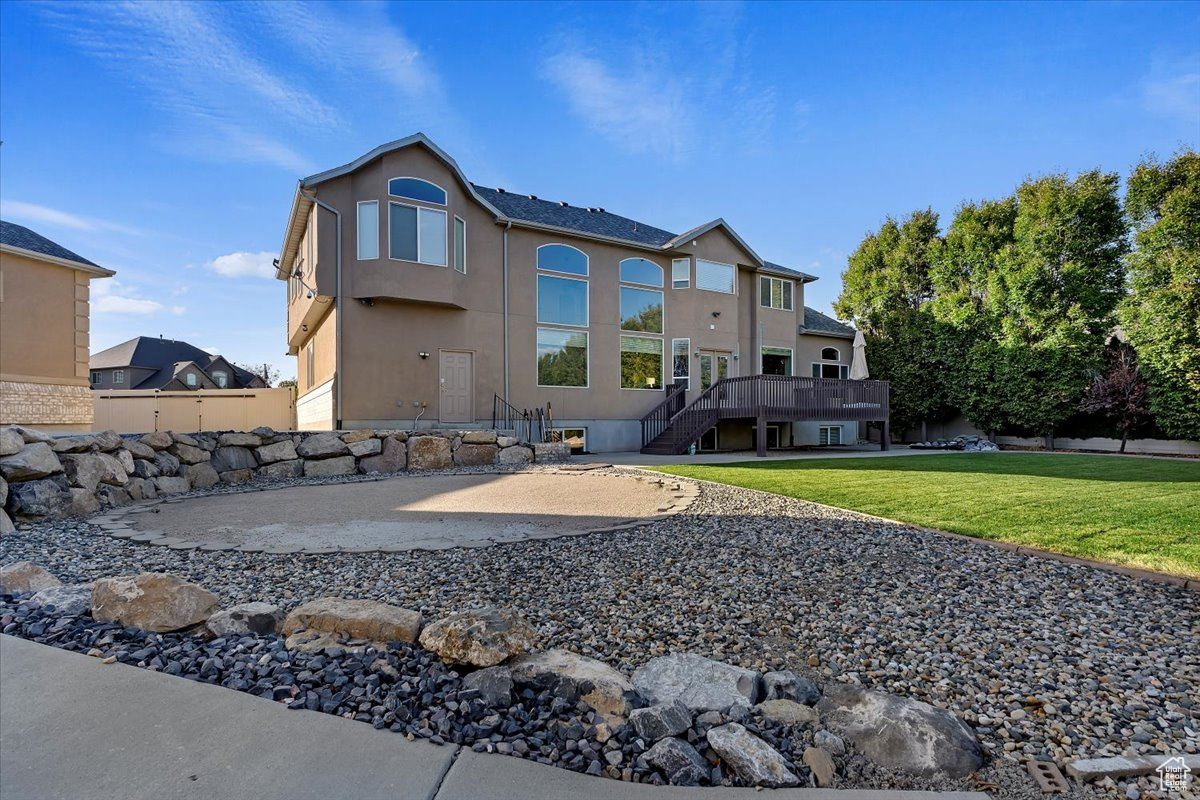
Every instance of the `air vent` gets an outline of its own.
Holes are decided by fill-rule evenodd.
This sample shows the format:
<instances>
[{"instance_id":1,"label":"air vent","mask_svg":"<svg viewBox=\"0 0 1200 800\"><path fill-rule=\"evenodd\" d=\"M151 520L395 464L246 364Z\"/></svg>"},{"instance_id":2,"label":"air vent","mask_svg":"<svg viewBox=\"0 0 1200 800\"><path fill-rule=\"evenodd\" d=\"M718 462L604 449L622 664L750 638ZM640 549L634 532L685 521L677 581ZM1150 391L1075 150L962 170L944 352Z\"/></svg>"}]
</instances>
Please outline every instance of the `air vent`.
<instances>
[{"instance_id":1,"label":"air vent","mask_svg":"<svg viewBox=\"0 0 1200 800\"><path fill-rule=\"evenodd\" d=\"M597 208L597 211L600 213L605 213L605 209L603 208Z\"/></svg>"},{"instance_id":2,"label":"air vent","mask_svg":"<svg viewBox=\"0 0 1200 800\"><path fill-rule=\"evenodd\" d=\"M535 195L529 193L528 198L531 200L536 200L539 198Z\"/></svg>"},{"instance_id":3,"label":"air vent","mask_svg":"<svg viewBox=\"0 0 1200 800\"><path fill-rule=\"evenodd\" d=\"M568 202L564 201L560 201L559 204L562 207L567 207L569 206Z\"/></svg>"},{"instance_id":4,"label":"air vent","mask_svg":"<svg viewBox=\"0 0 1200 800\"><path fill-rule=\"evenodd\" d=\"M501 187L498 187L496 191L501 194L506 193L505 189Z\"/></svg>"}]
</instances>

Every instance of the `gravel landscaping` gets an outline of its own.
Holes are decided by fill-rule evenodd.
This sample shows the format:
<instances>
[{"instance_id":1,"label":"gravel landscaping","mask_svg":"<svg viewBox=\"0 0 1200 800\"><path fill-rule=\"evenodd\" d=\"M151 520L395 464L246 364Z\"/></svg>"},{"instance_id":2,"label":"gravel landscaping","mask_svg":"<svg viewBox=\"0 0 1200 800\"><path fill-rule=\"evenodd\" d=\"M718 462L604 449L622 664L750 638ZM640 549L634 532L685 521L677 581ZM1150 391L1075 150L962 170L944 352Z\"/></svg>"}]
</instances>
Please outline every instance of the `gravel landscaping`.
<instances>
[{"instance_id":1,"label":"gravel landscaping","mask_svg":"<svg viewBox=\"0 0 1200 800\"><path fill-rule=\"evenodd\" d=\"M370 599L419 611L430 620L486 604L517 610L535 629L539 647L568 650L609 663L627 675L657 656L686 652L759 671L790 670L824 685L835 683L870 687L951 710L973 728L991 763L968 779L921 777L874 766L854 751L837 756L838 787L984 789L998 796L1040 797L1021 762L1026 757L1062 762L1075 758L1122 754L1200 753L1200 613L1195 593L1087 568L1018 555L793 499L705 483L686 512L634 530L431 552L272 555L265 553L178 551L108 538L99 526L77 519L43 522L0 537L0 564L24 559L43 565L66 584L147 571L173 572L216 593L222 606L253 601L276 603L286 609L322 595ZM553 688L535 688L519 714L585 727L583 740L598 743L597 756L565 764L579 769L638 773L634 741L599 742L585 730L595 725L568 695L556 708ZM752 715L741 723L786 753L798 775L808 776L803 755L814 734L811 726L786 727ZM417 647L389 648L384 659L409 665L450 694L438 695L436 706L458 690L461 678ZM85 652L104 635L127 643L127 653L151 646L119 626L48 621ZM204 662L237 647L255 664L283 646L277 636L223 641L213 654L196 652L201 674ZM1150 796L1151 780L1074 788L1077 795ZM177 634L152 634L160 648L203 648L180 641ZM6 603L10 632L38 638ZM479 738L452 726L442 738L473 745ZM209 666L210 679L229 681L231 664ZM613 762L602 756L615 748L624 754ZM352 712L376 719L372 708Z\"/></svg>"}]
</instances>

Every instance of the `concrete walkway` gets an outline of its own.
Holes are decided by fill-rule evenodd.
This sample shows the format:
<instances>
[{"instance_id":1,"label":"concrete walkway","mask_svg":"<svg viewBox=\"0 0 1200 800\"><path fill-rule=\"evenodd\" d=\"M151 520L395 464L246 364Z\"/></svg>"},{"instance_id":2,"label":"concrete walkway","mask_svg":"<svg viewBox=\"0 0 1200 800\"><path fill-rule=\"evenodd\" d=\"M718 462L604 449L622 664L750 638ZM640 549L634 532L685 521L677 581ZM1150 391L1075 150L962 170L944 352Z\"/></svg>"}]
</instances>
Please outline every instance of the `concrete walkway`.
<instances>
[{"instance_id":1,"label":"concrete walkway","mask_svg":"<svg viewBox=\"0 0 1200 800\"><path fill-rule=\"evenodd\" d=\"M555 800L566 798L613 800L861 800L904 799L987 800L987 794L798 789L764 792L748 789L687 789L638 785L587 776L510 757L478 754L452 746L439 747L338 717L286 707L251 695L121 664L105 665L96 659L7 636L0 636L0 796L7 800L74 800L85 797L119 797L128 800L251 798L258 800L326 800L343 797L367 800Z\"/></svg>"}]
</instances>

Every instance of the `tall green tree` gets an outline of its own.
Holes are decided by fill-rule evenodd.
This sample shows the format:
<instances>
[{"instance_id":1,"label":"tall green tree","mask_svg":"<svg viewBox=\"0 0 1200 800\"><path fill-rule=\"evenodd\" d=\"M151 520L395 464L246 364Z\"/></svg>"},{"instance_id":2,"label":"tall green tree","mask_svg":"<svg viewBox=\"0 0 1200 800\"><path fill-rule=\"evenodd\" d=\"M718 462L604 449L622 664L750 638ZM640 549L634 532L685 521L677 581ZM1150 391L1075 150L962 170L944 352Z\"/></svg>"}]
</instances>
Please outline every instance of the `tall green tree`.
<instances>
[{"instance_id":1,"label":"tall green tree","mask_svg":"<svg viewBox=\"0 0 1200 800\"><path fill-rule=\"evenodd\" d=\"M1121 321L1150 385L1150 406L1158 426L1170 436L1200 441L1200 154L1184 150L1165 164L1150 156L1134 169L1127 184L1126 210L1134 226L1136 247L1127 260L1132 290L1122 308Z\"/></svg>"}]
</instances>

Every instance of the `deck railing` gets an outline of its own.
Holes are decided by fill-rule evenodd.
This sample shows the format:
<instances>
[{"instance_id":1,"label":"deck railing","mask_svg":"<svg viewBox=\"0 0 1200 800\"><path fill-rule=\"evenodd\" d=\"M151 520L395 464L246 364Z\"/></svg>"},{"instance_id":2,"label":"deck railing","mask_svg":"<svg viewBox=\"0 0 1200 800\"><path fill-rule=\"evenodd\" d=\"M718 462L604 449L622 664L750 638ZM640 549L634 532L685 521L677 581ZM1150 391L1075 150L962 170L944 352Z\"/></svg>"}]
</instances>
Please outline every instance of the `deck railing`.
<instances>
[{"instance_id":1,"label":"deck railing","mask_svg":"<svg viewBox=\"0 0 1200 800\"><path fill-rule=\"evenodd\" d=\"M686 405L686 384L675 384L667 388L664 399L640 419L643 446L657 438L670 426L672 418Z\"/></svg>"}]
</instances>

